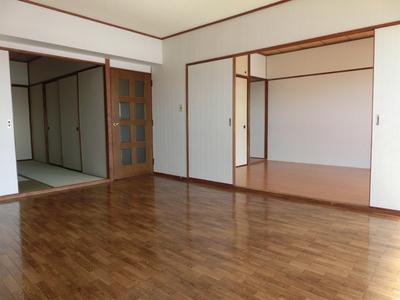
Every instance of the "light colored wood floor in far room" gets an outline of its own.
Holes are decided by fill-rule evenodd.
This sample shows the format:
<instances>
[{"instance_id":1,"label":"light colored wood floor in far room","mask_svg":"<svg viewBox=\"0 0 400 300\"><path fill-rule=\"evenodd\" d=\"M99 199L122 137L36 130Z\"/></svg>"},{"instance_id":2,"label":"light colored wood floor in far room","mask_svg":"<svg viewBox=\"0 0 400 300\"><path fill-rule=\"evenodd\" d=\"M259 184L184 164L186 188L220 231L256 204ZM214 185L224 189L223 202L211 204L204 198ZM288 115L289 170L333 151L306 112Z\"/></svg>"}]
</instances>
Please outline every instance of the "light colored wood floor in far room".
<instances>
[{"instance_id":1,"label":"light colored wood floor in far room","mask_svg":"<svg viewBox=\"0 0 400 300\"><path fill-rule=\"evenodd\" d=\"M368 169L328 166L309 164L269 161L266 161L236 168L236 174L235 184L240 187L245 187L253 189L285 194L345 203L369 206L370 172Z\"/></svg>"}]
</instances>

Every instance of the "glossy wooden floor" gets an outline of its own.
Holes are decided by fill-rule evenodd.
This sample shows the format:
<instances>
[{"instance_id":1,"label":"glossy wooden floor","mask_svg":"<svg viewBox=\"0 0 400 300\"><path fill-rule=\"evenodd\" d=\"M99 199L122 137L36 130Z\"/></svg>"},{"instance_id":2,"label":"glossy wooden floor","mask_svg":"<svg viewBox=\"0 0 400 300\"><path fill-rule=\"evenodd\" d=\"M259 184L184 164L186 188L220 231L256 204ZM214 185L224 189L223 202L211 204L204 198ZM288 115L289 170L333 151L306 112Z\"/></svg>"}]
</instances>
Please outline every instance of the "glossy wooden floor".
<instances>
[{"instance_id":1,"label":"glossy wooden floor","mask_svg":"<svg viewBox=\"0 0 400 300\"><path fill-rule=\"evenodd\" d=\"M266 198L260 195L224 190L151 176L143 176L89 188L25 199L0 206L0 299L197 299L396 299L400 299L400 217L373 213L361 213L327 206L303 204Z\"/></svg>"},{"instance_id":2,"label":"glossy wooden floor","mask_svg":"<svg viewBox=\"0 0 400 300\"><path fill-rule=\"evenodd\" d=\"M266 161L236 168L235 181L237 186L283 194L293 195L330 201L369 206L370 174L370 169L353 168L294 163L271 161Z\"/></svg>"}]
</instances>

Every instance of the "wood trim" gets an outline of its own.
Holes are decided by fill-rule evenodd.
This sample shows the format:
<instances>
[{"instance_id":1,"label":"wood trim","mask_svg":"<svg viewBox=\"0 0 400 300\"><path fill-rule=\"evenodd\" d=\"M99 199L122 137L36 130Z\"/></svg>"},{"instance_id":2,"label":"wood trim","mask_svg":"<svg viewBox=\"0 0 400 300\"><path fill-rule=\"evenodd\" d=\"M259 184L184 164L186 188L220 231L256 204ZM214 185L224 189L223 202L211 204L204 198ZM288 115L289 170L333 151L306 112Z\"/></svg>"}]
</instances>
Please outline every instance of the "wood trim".
<instances>
[{"instance_id":1,"label":"wood trim","mask_svg":"<svg viewBox=\"0 0 400 300\"><path fill-rule=\"evenodd\" d=\"M267 161L268 159L268 118L268 114L269 110L268 109L269 97L268 92L269 84L268 80L265 80L265 113L264 120L265 124L264 125L265 129L264 134L264 157Z\"/></svg>"},{"instance_id":2,"label":"wood trim","mask_svg":"<svg viewBox=\"0 0 400 300\"><path fill-rule=\"evenodd\" d=\"M186 65L185 71L186 69L186 76L185 80L186 88L185 95L186 93L186 177L189 177L189 170L190 172L189 165L189 137L190 139L189 134L189 65Z\"/></svg>"},{"instance_id":3,"label":"wood trim","mask_svg":"<svg viewBox=\"0 0 400 300\"><path fill-rule=\"evenodd\" d=\"M137 31L124 27L116 25L102 21L92 18L81 15L64 10L53 7L39 3L33 2L29 0L17 0L19 1L30 4L62 13L77 17L94 22L109 26L128 31L134 33L142 35L161 40L161 38L156 36Z\"/></svg>"},{"instance_id":4,"label":"wood trim","mask_svg":"<svg viewBox=\"0 0 400 300\"><path fill-rule=\"evenodd\" d=\"M42 57L54 58L56 59L72 61L76 62L92 64L97 65L104 65L104 63L95 62L91 61L84 60L73 58L66 57L55 55L39 53L40 52L34 52L23 50L13 48L3 47L0 46L0 50L3 50L11 52L16 52L26 54L34 55ZM29 72L29 67L28 69L28 74ZM17 1L21 1L23 0L19 0ZM31 62L34 61L33 59ZM30 63L29 61L28 64Z\"/></svg>"},{"instance_id":5,"label":"wood trim","mask_svg":"<svg viewBox=\"0 0 400 300\"><path fill-rule=\"evenodd\" d=\"M203 28L220 23L233 19L249 14L275 6L283 4L293 0L281 0L281 1L267 5L258 8L245 12L229 17L219 20L206 24L199 26L174 34L167 36L161 39L166 39L180 35L193 31Z\"/></svg>"},{"instance_id":6,"label":"wood trim","mask_svg":"<svg viewBox=\"0 0 400 300\"><path fill-rule=\"evenodd\" d=\"M48 189L30 192L3 196L0 196L0 202L1 204L11 202L22 200L27 197L32 196L40 196L46 194L53 194L58 193L64 191L69 191L75 189L79 189L86 188L91 186L109 183L112 180L108 179L103 179L101 180L83 183L64 186L60 187L56 187Z\"/></svg>"},{"instance_id":7,"label":"wood trim","mask_svg":"<svg viewBox=\"0 0 400 300\"><path fill-rule=\"evenodd\" d=\"M236 171L235 173L236 165L236 67L237 63L236 61L236 57L232 57L232 89L233 87L232 94L232 104L231 121L230 123L232 131L232 184L235 185L236 179Z\"/></svg>"},{"instance_id":8,"label":"wood trim","mask_svg":"<svg viewBox=\"0 0 400 300\"><path fill-rule=\"evenodd\" d=\"M335 71L316 73L308 74L291 76L285 77L274 78L268 79L268 81L272 81L289 79L306 77L324 75L335 74L340 73L344 73L357 71L368 70L373 70L373 67L367 67L363 68L360 68L344 70Z\"/></svg>"},{"instance_id":9,"label":"wood trim","mask_svg":"<svg viewBox=\"0 0 400 300\"><path fill-rule=\"evenodd\" d=\"M105 105L106 111L106 129L107 157L108 177L110 180L114 180L114 166L113 159L114 155L113 150L113 145L112 122L112 108L111 85L111 74L110 59L105 59L104 73L105 87L105 97L106 101Z\"/></svg>"},{"instance_id":10,"label":"wood trim","mask_svg":"<svg viewBox=\"0 0 400 300\"><path fill-rule=\"evenodd\" d=\"M46 159L46 163L49 164L49 145L48 128L49 128L47 112L47 101L46 84L43 84L42 82L42 89L43 109L43 115L44 129L45 143L45 147L46 155L45 153Z\"/></svg>"},{"instance_id":11,"label":"wood trim","mask_svg":"<svg viewBox=\"0 0 400 300\"><path fill-rule=\"evenodd\" d=\"M250 128L251 124L250 115L250 98L251 96L250 91L250 87L251 79L250 81L251 73L251 55L248 55L248 67L247 86L247 118L246 122L247 136L247 160L246 165L249 165L250 163Z\"/></svg>"}]
</instances>

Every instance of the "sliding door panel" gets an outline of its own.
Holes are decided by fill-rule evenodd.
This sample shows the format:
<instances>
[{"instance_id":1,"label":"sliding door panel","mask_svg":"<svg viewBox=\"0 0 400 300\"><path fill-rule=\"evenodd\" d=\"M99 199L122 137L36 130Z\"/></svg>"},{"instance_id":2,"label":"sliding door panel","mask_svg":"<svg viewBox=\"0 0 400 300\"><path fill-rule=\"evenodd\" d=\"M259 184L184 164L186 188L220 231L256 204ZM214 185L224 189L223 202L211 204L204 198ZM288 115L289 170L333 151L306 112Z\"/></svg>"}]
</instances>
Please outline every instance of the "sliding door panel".
<instances>
[{"instance_id":1,"label":"sliding door panel","mask_svg":"<svg viewBox=\"0 0 400 300\"><path fill-rule=\"evenodd\" d=\"M59 91L60 109L61 131L62 142L63 164L64 167L80 171L82 170L81 161L80 129L78 107L78 93L77 76L75 75L59 80Z\"/></svg>"},{"instance_id":2,"label":"sliding door panel","mask_svg":"<svg viewBox=\"0 0 400 300\"><path fill-rule=\"evenodd\" d=\"M233 160L232 125L231 127L232 115L233 83L233 64L232 59L225 59L223 60L210 62L189 66L188 71L188 126L189 139L188 143L189 147L189 177L211 181L232 184L233 182Z\"/></svg>"},{"instance_id":3,"label":"sliding door panel","mask_svg":"<svg viewBox=\"0 0 400 300\"><path fill-rule=\"evenodd\" d=\"M59 98L58 81L54 81L45 85L45 92L46 106L47 120L48 142L49 163L62 166L63 165L62 154L61 134L60 111Z\"/></svg>"},{"instance_id":4,"label":"sliding door panel","mask_svg":"<svg viewBox=\"0 0 400 300\"><path fill-rule=\"evenodd\" d=\"M371 186L370 205L376 207L400 210L400 134L400 68L400 26L394 26L376 30L375 35L375 55L374 78L373 131L372 157L371 168Z\"/></svg>"}]
</instances>

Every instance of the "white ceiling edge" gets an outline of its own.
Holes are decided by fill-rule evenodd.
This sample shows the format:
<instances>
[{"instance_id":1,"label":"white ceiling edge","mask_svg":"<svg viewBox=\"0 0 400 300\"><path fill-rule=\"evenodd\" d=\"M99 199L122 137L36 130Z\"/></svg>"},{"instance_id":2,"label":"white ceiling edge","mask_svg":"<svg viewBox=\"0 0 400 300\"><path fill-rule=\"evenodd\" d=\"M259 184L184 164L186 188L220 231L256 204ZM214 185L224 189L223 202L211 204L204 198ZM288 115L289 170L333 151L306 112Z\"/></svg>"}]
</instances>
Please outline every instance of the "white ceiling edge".
<instances>
[{"instance_id":1,"label":"white ceiling edge","mask_svg":"<svg viewBox=\"0 0 400 300\"><path fill-rule=\"evenodd\" d=\"M155 37L162 38L218 21L276 3L283 1L281 0L182 0L148 0L144 1L134 0L70 0L66 1L54 0L22 0L25 2L37 4L74 14L124 28Z\"/></svg>"}]
</instances>

